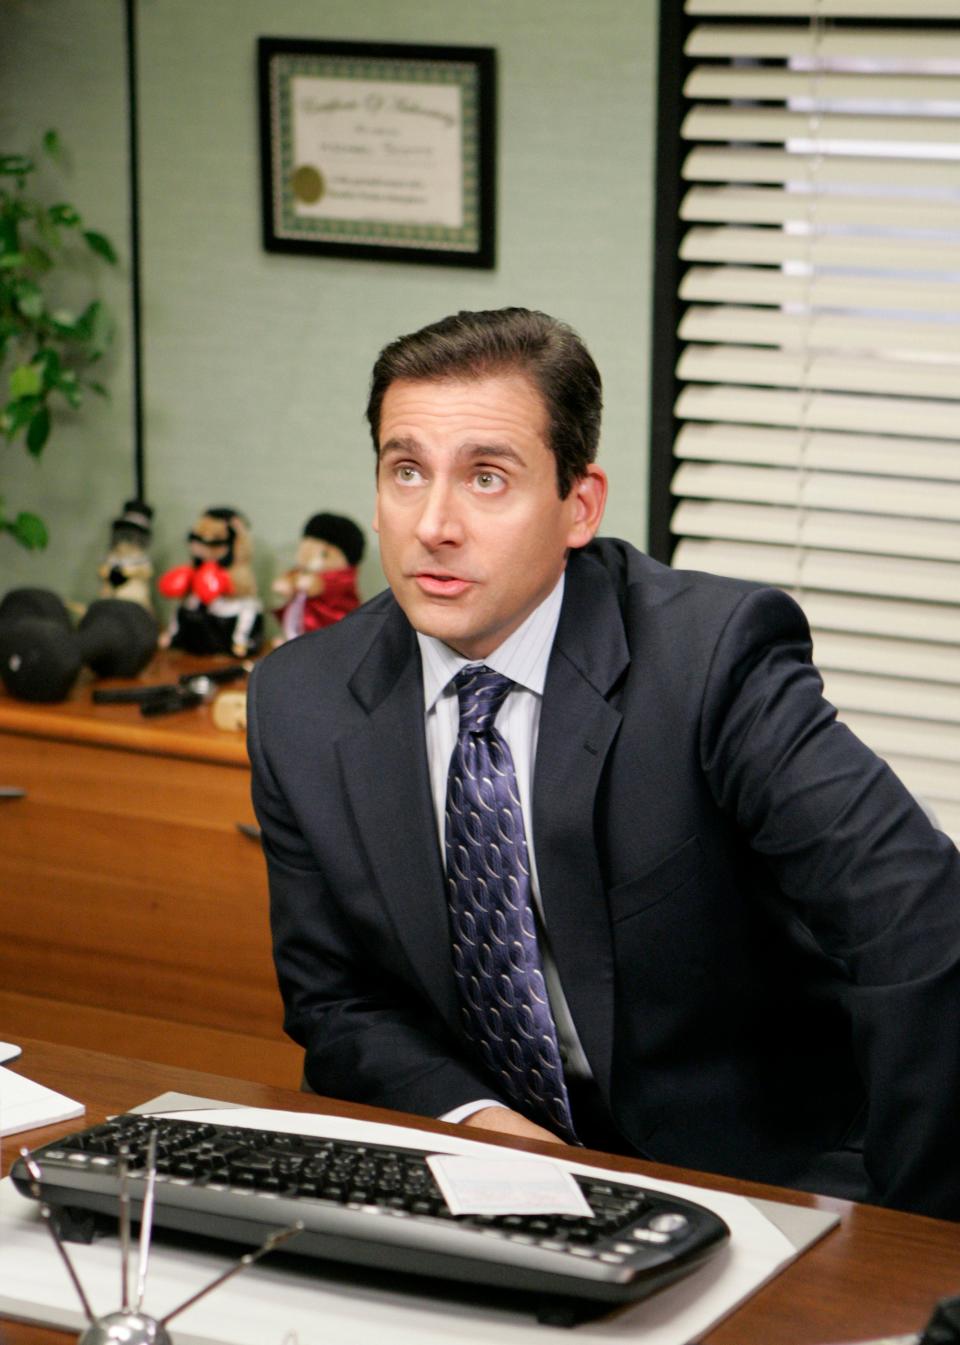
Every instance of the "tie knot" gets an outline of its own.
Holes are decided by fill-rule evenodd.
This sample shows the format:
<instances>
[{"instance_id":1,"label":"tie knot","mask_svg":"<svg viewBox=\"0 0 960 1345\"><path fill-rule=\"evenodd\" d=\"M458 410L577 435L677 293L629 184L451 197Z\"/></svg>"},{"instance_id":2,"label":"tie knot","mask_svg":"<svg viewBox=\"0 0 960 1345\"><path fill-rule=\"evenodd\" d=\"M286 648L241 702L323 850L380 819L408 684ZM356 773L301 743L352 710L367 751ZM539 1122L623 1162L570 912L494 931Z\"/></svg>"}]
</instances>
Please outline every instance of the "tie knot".
<instances>
[{"instance_id":1,"label":"tie knot","mask_svg":"<svg viewBox=\"0 0 960 1345\"><path fill-rule=\"evenodd\" d=\"M458 694L460 719L459 732L484 733L490 728L509 690L514 684L509 678L483 665L462 668L453 680Z\"/></svg>"}]
</instances>

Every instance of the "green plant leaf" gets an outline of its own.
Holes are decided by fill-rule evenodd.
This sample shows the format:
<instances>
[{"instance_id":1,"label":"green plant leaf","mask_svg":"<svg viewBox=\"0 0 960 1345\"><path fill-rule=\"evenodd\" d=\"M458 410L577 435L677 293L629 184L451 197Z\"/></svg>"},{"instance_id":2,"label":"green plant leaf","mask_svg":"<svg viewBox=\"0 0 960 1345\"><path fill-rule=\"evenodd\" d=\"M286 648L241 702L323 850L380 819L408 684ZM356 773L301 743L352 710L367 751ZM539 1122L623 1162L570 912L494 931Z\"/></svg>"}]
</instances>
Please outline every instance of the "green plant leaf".
<instances>
[{"instance_id":1,"label":"green plant leaf","mask_svg":"<svg viewBox=\"0 0 960 1345\"><path fill-rule=\"evenodd\" d=\"M17 326L8 322L0 321L0 363L4 359L10 339L17 335Z\"/></svg>"},{"instance_id":2,"label":"green plant leaf","mask_svg":"<svg viewBox=\"0 0 960 1345\"><path fill-rule=\"evenodd\" d=\"M99 305L98 301L91 301L80 315L73 320L73 334L76 339L89 342L92 337L97 309Z\"/></svg>"},{"instance_id":3,"label":"green plant leaf","mask_svg":"<svg viewBox=\"0 0 960 1345\"><path fill-rule=\"evenodd\" d=\"M38 396L42 390L44 381L42 368L37 364L31 362L14 368L9 377L9 389L11 398L15 400Z\"/></svg>"},{"instance_id":4,"label":"green plant leaf","mask_svg":"<svg viewBox=\"0 0 960 1345\"><path fill-rule=\"evenodd\" d=\"M111 242L105 235L93 230L83 230L83 236L92 251L111 264L116 264L118 258L115 250Z\"/></svg>"},{"instance_id":5,"label":"green plant leaf","mask_svg":"<svg viewBox=\"0 0 960 1345\"><path fill-rule=\"evenodd\" d=\"M39 403L39 396L30 396L9 402L3 411L3 431L8 441L13 439L20 429L31 420Z\"/></svg>"},{"instance_id":6,"label":"green plant leaf","mask_svg":"<svg viewBox=\"0 0 960 1345\"><path fill-rule=\"evenodd\" d=\"M54 224L69 227L76 227L81 224L81 217L78 211L71 205L67 203L58 203L49 207L47 213L49 218Z\"/></svg>"},{"instance_id":7,"label":"green plant leaf","mask_svg":"<svg viewBox=\"0 0 960 1345\"><path fill-rule=\"evenodd\" d=\"M42 142L43 148L51 157L58 158L62 155L62 147L58 133L55 129L50 129L44 134Z\"/></svg>"},{"instance_id":8,"label":"green plant leaf","mask_svg":"<svg viewBox=\"0 0 960 1345\"><path fill-rule=\"evenodd\" d=\"M23 177L34 171L35 163L28 156L20 154L0 155L0 175Z\"/></svg>"},{"instance_id":9,"label":"green plant leaf","mask_svg":"<svg viewBox=\"0 0 960 1345\"><path fill-rule=\"evenodd\" d=\"M0 269L17 269L23 266L26 262L26 254L15 251L5 251L0 254Z\"/></svg>"},{"instance_id":10,"label":"green plant leaf","mask_svg":"<svg viewBox=\"0 0 960 1345\"><path fill-rule=\"evenodd\" d=\"M97 381L87 380L86 384L92 391L105 398L109 398L110 394L108 390L104 385Z\"/></svg>"},{"instance_id":11,"label":"green plant leaf","mask_svg":"<svg viewBox=\"0 0 960 1345\"><path fill-rule=\"evenodd\" d=\"M40 369L42 377L42 389L48 390L58 384L61 373L61 362L58 352L50 347L43 347L35 355L32 363Z\"/></svg>"},{"instance_id":12,"label":"green plant leaf","mask_svg":"<svg viewBox=\"0 0 960 1345\"><path fill-rule=\"evenodd\" d=\"M42 549L47 546L49 538L48 531L42 519L32 513L21 511L13 522L6 524L9 530L20 544L28 549Z\"/></svg>"},{"instance_id":13,"label":"green plant leaf","mask_svg":"<svg viewBox=\"0 0 960 1345\"><path fill-rule=\"evenodd\" d=\"M18 253L20 247L17 220L12 214L0 212L0 253L7 254Z\"/></svg>"},{"instance_id":14,"label":"green plant leaf","mask_svg":"<svg viewBox=\"0 0 960 1345\"><path fill-rule=\"evenodd\" d=\"M80 336L77 330L77 317L67 309L59 309L50 315L54 331L62 339L74 339Z\"/></svg>"},{"instance_id":15,"label":"green plant leaf","mask_svg":"<svg viewBox=\"0 0 960 1345\"><path fill-rule=\"evenodd\" d=\"M49 410L45 403L40 405L30 421L27 432L27 449L35 458L40 455L49 436L51 427L51 420Z\"/></svg>"}]
</instances>

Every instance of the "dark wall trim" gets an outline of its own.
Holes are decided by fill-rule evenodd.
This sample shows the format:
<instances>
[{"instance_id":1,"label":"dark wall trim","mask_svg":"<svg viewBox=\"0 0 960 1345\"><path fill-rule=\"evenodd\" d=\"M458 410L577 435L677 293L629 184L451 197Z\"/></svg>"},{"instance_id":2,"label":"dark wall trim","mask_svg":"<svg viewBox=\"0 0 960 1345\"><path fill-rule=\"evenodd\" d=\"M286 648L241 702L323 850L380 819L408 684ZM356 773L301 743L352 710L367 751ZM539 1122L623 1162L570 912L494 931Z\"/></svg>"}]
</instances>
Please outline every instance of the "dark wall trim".
<instances>
[{"instance_id":1,"label":"dark wall trim","mask_svg":"<svg viewBox=\"0 0 960 1345\"><path fill-rule=\"evenodd\" d=\"M691 25L676 0L661 0L659 26L656 186L652 329L650 459L647 532L649 553L657 559L669 563L675 543L669 527L673 504L669 486L673 472L673 447L676 431L674 409L677 393L676 366L680 346L676 334L680 308L677 293L681 270L678 254L680 235L679 206L683 191L680 174L684 150L679 136L684 107L682 88L691 62L683 55L684 39Z\"/></svg>"}]
</instances>

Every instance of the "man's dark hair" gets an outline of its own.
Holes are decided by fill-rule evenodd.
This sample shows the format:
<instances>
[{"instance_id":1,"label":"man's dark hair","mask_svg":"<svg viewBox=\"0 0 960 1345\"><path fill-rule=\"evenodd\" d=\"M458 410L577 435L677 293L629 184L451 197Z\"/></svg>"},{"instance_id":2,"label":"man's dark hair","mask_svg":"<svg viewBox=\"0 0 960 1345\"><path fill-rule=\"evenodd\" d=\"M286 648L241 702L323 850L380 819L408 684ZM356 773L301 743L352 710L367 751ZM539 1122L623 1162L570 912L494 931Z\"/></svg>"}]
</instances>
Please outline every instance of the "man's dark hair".
<instances>
[{"instance_id":1,"label":"man's dark hair","mask_svg":"<svg viewBox=\"0 0 960 1345\"><path fill-rule=\"evenodd\" d=\"M543 397L548 417L548 446L555 456L559 495L564 499L597 454L602 406L602 386L599 371L579 335L567 325L543 313L514 307L478 312L462 311L395 340L382 350L374 366L367 412L375 449L379 453L379 433L382 402L389 385L398 380L422 381L471 380L511 373L527 376Z\"/></svg>"}]
</instances>

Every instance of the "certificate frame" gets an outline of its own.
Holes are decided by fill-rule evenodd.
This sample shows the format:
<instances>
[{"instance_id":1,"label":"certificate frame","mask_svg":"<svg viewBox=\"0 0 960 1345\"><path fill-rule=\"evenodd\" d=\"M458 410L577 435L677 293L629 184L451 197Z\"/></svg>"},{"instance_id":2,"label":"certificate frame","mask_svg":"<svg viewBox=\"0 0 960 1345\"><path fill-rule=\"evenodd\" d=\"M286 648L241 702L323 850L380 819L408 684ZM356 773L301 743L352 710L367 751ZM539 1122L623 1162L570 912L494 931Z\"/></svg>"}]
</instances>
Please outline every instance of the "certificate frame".
<instances>
[{"instance_id":1,"label":"certificate frame","mask_svg":"<svg viewBox=\"0 0 960 1345\"><path fill-rule=\"evenodd\" d=\"M491 48L259 37L258 60L263 245L266 251L491 269L495 266L496 52Z\"/></svg>"}]
</instances>

